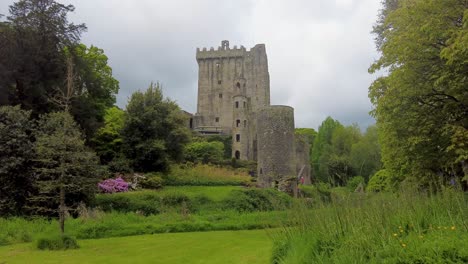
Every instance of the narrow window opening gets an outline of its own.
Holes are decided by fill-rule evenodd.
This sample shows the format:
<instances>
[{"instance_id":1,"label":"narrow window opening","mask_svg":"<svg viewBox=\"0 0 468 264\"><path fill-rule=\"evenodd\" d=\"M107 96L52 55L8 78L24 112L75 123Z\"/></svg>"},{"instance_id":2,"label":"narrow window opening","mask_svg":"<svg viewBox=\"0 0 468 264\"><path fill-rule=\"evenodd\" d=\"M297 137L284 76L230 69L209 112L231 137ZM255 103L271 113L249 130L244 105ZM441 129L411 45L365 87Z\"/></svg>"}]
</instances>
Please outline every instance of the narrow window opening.
<instances>
[{"instance_id":1,"label":"narrow window opening","mask_svg":"<svg viewBox=\"0 0 468 264\"><path fill-rule=\"evenodd\" d=\"M239 108L239 102L236 101L235 103L235 107L238 108Z\"/></svg>"},{"instance_id":2,"label":"narrow window opening","mask_svg":"<svg viewBox=\"0 0 468 264\"><path fill-rule=\"evenodd\" d=\"M240 122L240 120L236 120L236 127L239 127L240 125L241 120Z\"/></svg>"},{"instance_id":3,"label":"narrow window opening","mask_svg":"<svg viewBox=\"0 0 468 264\"><path fill-rule=\"evenodd\" d=\"M246 108L246 102L243 102L243 107Z\"/></svg>"},{"instance_id":4,"label":"narrow window opening","mask_svg":"<svg viewBox=\"0 0 468 264\"><path fill-rule=\"evenodd\" d=\"M240 134L236 134L236 142L240 142Z\"/></svg>"},{"instance_id":5,"label":"narrow window opening","mask_svg":"<svg viewBox=\"0 0 468 264\"><path fill-rule=\"evenodd\" d=\"M220 80L218 80L218 84L221 85L222 81Z\"/></svg>"},{"instance_id":6,"label":"narrow window opening","mask_svg":"<svg viewBox=\"0 0 468 264\"><path fill-rule=\"evenodd\" d=\"M241 87L239 82L237 82L236 87L239 88Z\"/></svg>"},{"instance_id":7,"label":"narrow window opening","mask_svg":"<svg viewBox=\"0 0 468 264\"><path fill-rule=\"evenodd\" d=\"M260 168L260 172L258 173L263 174L263 170L264 169Z\"/></svg>"},{"instance_id":8,"label":"narrow window opening","mask_svg":"<svg viewBox=\"0 0 468 264\"><path fill-rule=\"evenodd\" d=\"M244 89L246 86L245 82L243 85Z\"/></svg>"},{"instance_id":9,"label":"narrow window opening","mask_svg":"<svg viewBox=\"0 0 468 264\"><path fill-rule=\"evenodd\" d=\"M215 122L219 122L219 117L216 117L215 120Z\"/></svg>"},{"instance_id":10,"label":"narrow window opening","mask_svg":"<svg viewBox=\"0 0 468 264\"><path fill-rule=\"evenodd\" d=\"M248 126L247 125L247 120L244 120L244 127Z\"/></svg>"},{"instance_id":11,"label":"narrow window opening","mask_svg":"<svg viewBox=\"0 0 468 264\"><path fill-rule=\"evenodd\" d=\"M236 159L240 159L240 151L236 151L235 153L235 157Z\"/></svg>"},{"instance_id":12,"label":"narrow window opening","mask_svg":"<svg viewBox=\"0 0 468 264\"><path fill-rule=\"evenodd\" d=\"M223 94L221 93L219 93L219 98L223 98Z\"/></svg>"}]
</instances>

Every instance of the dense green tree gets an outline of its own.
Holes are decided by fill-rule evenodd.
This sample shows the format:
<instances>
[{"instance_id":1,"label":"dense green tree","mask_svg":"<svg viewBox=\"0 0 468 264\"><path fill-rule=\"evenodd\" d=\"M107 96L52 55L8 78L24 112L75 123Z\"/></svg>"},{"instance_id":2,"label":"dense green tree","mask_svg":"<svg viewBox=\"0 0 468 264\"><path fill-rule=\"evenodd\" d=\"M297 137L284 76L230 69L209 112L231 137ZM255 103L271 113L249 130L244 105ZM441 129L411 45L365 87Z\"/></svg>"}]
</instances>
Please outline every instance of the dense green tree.
<instances>
[{"instance_id":1,"label":"dense green tree","mask_svg":"<svg viewBox=\"0 0 468 264\"><path fill-rule=\"evenodd\" d=\"M39 192L30 198L31 206L35 213L47 215L57 215L59 212L61 232L64 232L65 209L73 213L80 203L86 203L92 200L97 189L97 183L99 180L99 171L98 160L94 152L90 151L84 144L84 139L81 133L78 125L70 114L66 112L57 112L43 115L39 121L38 131L36 135L35 150L37 154L36 159L35 169L38 176L36 183Z\"/></svg>"},{"instance_id":2,"label":"dense green tree","mask_svg":"<svg viewBox=\"0 0 468 264\"><path fill-rule=\"evenodd\" d=\"M70 5L63 5L51 0L21 0L11 5L9 10L10 14L0 28L0 40L2 44L2 53L0 57L0 67L2 74L0 88L2 103L13 105L20 104L23 109L32 110L32 116L37 116L57 108L50 102L49 97L55 92L55 88L62 85L66 71L66 59L63 49L77 44L81 34L87 28L82 24L76 25L68 21L67 14L74 11L74 7Z\"/></svg>"},{"instance_id":3,"label":"dense green tree","mask_svg":"<svg viewBox=\"0 0 468 264\"><path fill-rule=\"evenodd\" d=\"M224 152L224 143L217 141L205 142L207 141L200 141L198 142L193 142L187 145L185 149L185 159L188 161L207 164L208 163L218 163L223 160Z\"/></svg>"},{"instance_id":4,"label":"dense green tree","mask_svg":"<svg viewBox=\"0 0 468 264\"><path fill-rule=\"evenodd\" d=\"M77 122L84 130L87 137L89 139L102 124L107 109L111 107L115 104L116 100L115 96L118 92L119 88L119 82L113 77L111 67L107 64L108 59L103 50L93 46L88 48L83 43L73 47L70 54L73 58L76 70L75 89L76 96L72 102L71 112Z\"/></svg>"},{"instance_id":5,"label":"dense green tree","mask_svg":"<svg viewBox=\"0 0 468 264\"><path fill-rule=\"evenodd\" d=\"M312 152L312 161L314 172L318 180L323 181L330 181L330 176L328 168L329 161L332 155L333 150L332 145L332 136L335 129L342 126L339 122L328 116L322 123L319 128L317 135L314 140Z\"/></svg>"},{"instance_id":6,"label":"dense green tree","mask_svg":"<svg viewBox=\"0 0 468 264\"><path fill-rule=\"evenodd\" d=\"M34 177L32 171L32 159L34 158L33 137L34 126L30 118L30 111L21 110L18 105L14 107L8 106L2 106L0 109L0 215L17 214L22 213L25 204L30 194L33 190Z\"/></svg>"},{"instance_id":7,"label":"dense green tree","mask_svg":"<svg viewBox=\"0 0 468 264\"><path fill-rule=\"evenodd\" d=\"M182 160L184 147L189 142L190 136L190 132L186 125L185 117L176 103L164 97L159 83L155 84L152 83L144 93L140 91L133 93L127 106L124 125L122 132L124 143L123 147L125 155L132 161L134 170L143 172L158 171L163 171L168 169L170 160L178 161Z\"/></svg>"},{"instance_id":8,"label":"dense green tree","mask_svg":"<svg viewBox=\"0 0 468 264\"><path fill-rule=\"evenodd\" d=\"M89 139L102 124L105 110L115 104L115 96L119 88L119 82L112 77L112 70L107 64L107 58L104 54L103 50L93 46L89 47L79 43L81 33L87 29L84 24L76 25L67 21L67 15L75 10L72 5L63 5L51 0L21 0L10 6L10 14L5 22L0 23L0 87L0 105L21 105L23 109L32 110L32 116L36 118L42 114L62 109L54 103L54 97L61 92L67 73L67 61L71 56L74 66L74 77L75 87L70 111Z\"/></svg>"},{"instance_id":9,"label":"dense green tree","mask_svg":"<svg viewBox=\"0 0 468 264\"><path fill-rule=\"evenodd\" d=\"M382 55L370 68L370 72L385 70L386 75L374 81L369 91L370 98L375 107L373 112L378 124L384 166L390 174L414 176L424 183L466 175L467 171L468 111L468 33L468 2L464 0L405 0L391 1L387 0L374 31L378 37L377 45Z\"/></svg>"},{"instance_id":10,"label":"dense green tree","mask_svg":"<svg viewBox=\"0 0 468 264\"><path fill-rule=\"evenodd\" d=\"M371 176L376 172L381 169L382 165L381 160L381 151L378 139L377 126L369 126L366 131L360 140L352 145L350 156L350 160L353 167L357 175L364 177L365 181L368 181Z\"/></svg>"},{"instance_id":11,"label":"dense green tree","mask_svg":"<svg viewBox=\"0 0 468 264\"><path fill-rule=\"evenodd\" d=\"M99 157L102 163L105 164L109 163L111 161L121 153L121 148L123 140L121 134L124 124L125 112L117 107L112 107L107 109L104 118L104 125L96 133L91 142L92 145Z\"/></svg>"}]
</instances>

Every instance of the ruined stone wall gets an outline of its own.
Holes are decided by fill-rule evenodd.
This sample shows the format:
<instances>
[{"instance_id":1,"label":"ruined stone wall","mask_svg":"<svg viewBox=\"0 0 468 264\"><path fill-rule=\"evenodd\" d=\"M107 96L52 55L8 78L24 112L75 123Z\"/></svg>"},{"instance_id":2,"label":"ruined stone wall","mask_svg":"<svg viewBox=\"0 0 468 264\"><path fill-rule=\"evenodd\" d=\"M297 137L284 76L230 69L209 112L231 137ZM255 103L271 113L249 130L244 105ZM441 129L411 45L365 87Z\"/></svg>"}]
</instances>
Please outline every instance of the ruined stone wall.
<instances>
[{"instance_id":1,"label":"ruined stone wall","mask_svg":"<svg viewBox=\"0 0 468 264\"><path fill-rule=\"evenodd\" d=\"M270 187L276 182L280 184L288 179L295 177L296 173L294 122L294 110L292 107L275 105L260 108L257 112L257 123L258 169L258 181L260 187Z\"/></svg>"},{"instance_id":2,"label":"ruined stone wall","mask_svg":"<svg viewBox=\"0 0 468 264\"><path fill-rule=\"evenodd\" d=\"M302 169L302 173L301 176L304 177L304 184L309 185L307 184L311 184L311 176L310 153L310 144L308 139L306 135L301 135L295 134L295 145L296 167L296 175L300 175L299 174Z\"/></svg>"}]
</instances>

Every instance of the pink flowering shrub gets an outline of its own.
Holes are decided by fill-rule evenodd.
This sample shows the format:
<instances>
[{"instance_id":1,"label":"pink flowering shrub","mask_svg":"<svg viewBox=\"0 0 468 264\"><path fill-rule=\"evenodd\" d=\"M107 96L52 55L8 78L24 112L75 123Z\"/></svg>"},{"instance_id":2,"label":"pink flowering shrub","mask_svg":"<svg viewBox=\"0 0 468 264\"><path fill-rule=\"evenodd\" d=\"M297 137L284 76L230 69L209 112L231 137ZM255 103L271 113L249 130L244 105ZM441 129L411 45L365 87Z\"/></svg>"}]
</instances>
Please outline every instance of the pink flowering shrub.
<instances>
[{"instance_id":1,"label":"pink flowering shrub","mask_svg":"<svg viewBox=\"0 0 468 264\"><path fill-rule=\"evenodd\" d=\"M121 177L119 177L115 179L107 179L97 184L101 192L106 193L125 192L127 192L129 187L129 183L125 182Z\"/></svg>"}]
</instances>

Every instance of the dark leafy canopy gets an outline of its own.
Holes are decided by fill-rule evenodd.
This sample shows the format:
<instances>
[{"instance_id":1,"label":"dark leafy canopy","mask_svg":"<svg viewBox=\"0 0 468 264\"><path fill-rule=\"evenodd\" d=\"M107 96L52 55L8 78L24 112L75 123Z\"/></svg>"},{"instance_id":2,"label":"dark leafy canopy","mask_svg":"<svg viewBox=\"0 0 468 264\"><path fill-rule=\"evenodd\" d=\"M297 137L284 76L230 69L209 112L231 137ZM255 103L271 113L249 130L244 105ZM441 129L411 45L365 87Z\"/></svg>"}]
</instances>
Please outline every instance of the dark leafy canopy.
<instances>
[{"instance_id":1,"label":"dark leafy canopy","mask_svg":"<svg viewBox=\"0 0 468 264\"><path fill-rule=\"evenodd\" d=\"M35 148L37 155L35 168L38 178L35 184L40 192L30 198L30 204L35 213L46 215L56 215L60 200L59 193L60 188L64 186L65 194L65 202L67 209L73 213L81 202L87 203L92 200L96 191L99 178L99 171L98 160L95 154L84 145L84 140L79 128L69 113L63 112L57 112L42 116L39 122L39 127L36 138Z\"/></svg>"},{"instance_id":2,"label":"dark leafy canopy","mask_svg":"<svg viewBox=\"0 0 468 264\"><path fill-rule=\"evenodd\" d=\"M124 143L124 152L128 159L133 161L134 170L143 172L156 171L163 171L168 169L170 160L180 161L183 157L183 151L185 144L189 142L190 136L190 132L185 124L186 120L180 109L175 102L168 99L164 99L160 85L152 83L144 93L139 91L132 94L131 98L127 106L124 127L122 132Z\"/></svg>"},{"instance_id":3,"label":"dark leafy canopy","mask_svg":"<svg viewBox=\"0 0 468 264\"><path fill-rule=\"evenodd\" d=\"M400 175L412 175L426 183L435 179L439 180L466 176L468 168L467 162L468 158L468 88L468 2L464 0L407 0L391 1L387 0L375 30L378 37L377 45L382 54L378 61L373 64L369 71L385 69L389 74L376 80L369 89L369 96L375 107L374 113L379 127L379 134L382 144L382 156L385 167L392 173Z\"/></svg>"},{"instance_id":4,"label":"dark leafy canopy","mask_svg":"<svg viewBox=\"0 0 468 264\"><path fill-rule=\"evenodd\" d=\"M30 119L30 111L21 110L18 106L14 107L8 106L2 106L0 109L0 215L17 214L21 213L28 197L32 193L34 179L32 171L32 160L35 155L33 145L33 135L34 127L33 123Z\"/></svg>"},{"instance_id":5,"label":"dark leafy canopy","mask_svg":"<svg viewBox=\"0 0 468 264\"><path fill-rule=\"evenodd\" d=\"M104 54L103 50L93 46L89 47L79 43L81 33L87 29L83 23L78 25L68 22L67 14L74 11L73 5L63 5L51 0L21 0L10 6L10 15L5 23L0 23L0 43L2 47L0 51L0 105L21 105L23 109L32 110L33 117L37 117L42 114L62 109L52 103L51 99L65 84L67 68L67 59L71 57L74 65L75 87L72 103L71 112L75 119L84 130L87 138L91 137L102 124L105 110L115 104L115 96L119 88L119 82L112 77L112 70L107 64L107 58Z\"/></svg>"},{"instance_id":6,"label":"dark leafy canopy","mask_svg":"<svg viewBox=\"0 0 468 264\"><path fill-rule=\"evenodd\" d=\"M21 0L10 6L10 14L7 18L7 22L2 24L1 31L2 53L0 57L0 67L3 77L0 82L0 90L2 99L8 101L3 103L14 105L20 104L23 108L31 110L34 117L55 108L48 99L55 87L62 85L66 70L66 59L63 53L64 48L78 44L81 33L87 28L82 24L77 25L68 22L67 14L73 11L74 7L70 5L66 6L51 0Z\"/></svg>"}]
</instances>

